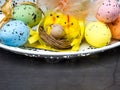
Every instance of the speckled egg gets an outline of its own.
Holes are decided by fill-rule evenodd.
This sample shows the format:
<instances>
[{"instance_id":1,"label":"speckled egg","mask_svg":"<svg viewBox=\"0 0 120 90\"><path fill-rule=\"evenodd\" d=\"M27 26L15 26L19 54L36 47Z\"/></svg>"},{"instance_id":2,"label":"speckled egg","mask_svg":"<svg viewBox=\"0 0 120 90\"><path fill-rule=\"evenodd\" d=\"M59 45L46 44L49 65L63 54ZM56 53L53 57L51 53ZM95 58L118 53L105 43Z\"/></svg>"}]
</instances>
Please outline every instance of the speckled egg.
<instances>
[{"instance_id":1,"label":"speckled egg","mask_svg":"<svg viewBox=\"0 0 120 90\"><path fill-rule=\"evenodd\" d=\"M97 12L97 15L96 16L98 20L103 22L108 23L112 22L117 19L118 16L120 12L120 8L118 3L117 0L104 0L102 4L99 8Z\"/></svg>"},{"instance_id":2,"label":"speckled egg","mask_svg":"<svg viewBox=\"0 0 120 90\"><path fill-rule=\"evenodd\" d=\"M12 20L10 21L3 26L0 30L0 39L2 43L9 46L13 46L16 47L24 45L26 43L29 36L29 27L24 24L25 23L19 20Z\"/></svg>"},{"instance_id":3,"label":"speckled egg","mask_svg":"<svg viewBox=\"0 0 120 90\"><path fill-rule=\"evenodd\" d=\"M93 22L89 23L86 27L85 32L85 38L88 43L92 46L96 47L97 48L105 46L109 44L111 40L111 33L109 27L105 24L101 22Z\"/></svg>"},{"instance_id":4,"label":"speckled egg","mask_svg":"<svg viewBox=\"0 0 120 90\"><path fill-rule=\"evenodd\" d=\"M24 4L22 5L21 5L14 7L12 15L12 18L15 19L21 20L27 24L28 24L28 26L32 27L38 24L40 21L42 17L42 13L40 9L35 7L34 5L28 4Z\"/></svg>"},{"instance_id":5,"label":"speckled egg","mask_svg":"<svg viewBox=\"0 0 120 90\"><path fill-rule=\"evenodd\" d=\"M64 37L65 36L65 32L64 29L61 25L57 24L53 24L52 27L51 33L50 33L54 38L59 39Z\"/></svg>"},{"instance_id":6,"label":"speckled egg","mask_svg":"<svg viewBox=\"0 0 120 90\"><path fill-rule=\"evenodd\" d=\"M112 34L112 38L119 40L120 40L120 14L119 17L113 22L108 24L108 25L110 29Z\"/></svg>"}]
</instances>

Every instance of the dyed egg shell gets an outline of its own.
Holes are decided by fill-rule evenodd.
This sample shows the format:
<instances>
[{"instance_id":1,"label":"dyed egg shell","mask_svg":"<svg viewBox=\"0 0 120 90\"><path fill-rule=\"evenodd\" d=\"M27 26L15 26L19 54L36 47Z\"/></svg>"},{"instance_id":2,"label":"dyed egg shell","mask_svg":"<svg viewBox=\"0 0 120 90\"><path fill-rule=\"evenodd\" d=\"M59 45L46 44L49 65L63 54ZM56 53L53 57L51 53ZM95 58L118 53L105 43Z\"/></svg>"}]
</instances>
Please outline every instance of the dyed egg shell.
<instances>
[{"instance_id":1,"label":"dyed egg shell","mask_svg":"<svg viewBox=\"0 0 120 90\"><path fill-rule=\"evenodd\" d=\"M118 3L117 0L104 0L104 2L102 4L99 8L97 12L96 18L100 21L107 23L109 23L115 21L119 15L120 11L120 8Z\"/></svg>"},{"instance_id":2,"label":"dyed egg shell","mask_svg":"<svg viewBox=\"0 0 120 90\"><path fill-rule=\"evenodd\" d=\"M106 24L99 22L93 22L89 23L86 27L85 32L85 38L88 43L92 46L97 47L97 48L105 46L109 44L111 40L111 33L109 27L106 26Z\"/></svg>"},{"instance_id":3,"label":"dyed egg shell","mask_svg":"<svg viewBox=\"0 0 120 90\"><path fill-rule=\"evenodd\" d=\"M27 25L28 23L28 26L32 27L38 24L40 21L42 17L42 13L41 10L31 5L22 5L14 7L12 15L12 18L15 19L20 20L26 23Z\"/></svg>"},{"instance_id":4,"label":"dyed egg shell","mask_svg":"<svg viewBox=\"0 0 120 90\"><path fill-rule=\"evenodd\" d=\"M112 38L120 40L120 14L118 18L116 18L118 19L113 22L108 24L108 25L110 29L112 34Z\"/></svg>"},{"instance_id":5,"label":"dyed egg shell","mask_svg":"<svg viewBox=\"0 0 120 90\"><path fill-rule=\"evenodd\" d=\"M3 44L10 46L15 46L16 47L24 45L26 43L29 36L29 32L30 34L28 26L25 25L24 22L17 20L12 20L14 21L10 21L3 26L0 31L0 39Z\"/></svg>"}]
</instances>

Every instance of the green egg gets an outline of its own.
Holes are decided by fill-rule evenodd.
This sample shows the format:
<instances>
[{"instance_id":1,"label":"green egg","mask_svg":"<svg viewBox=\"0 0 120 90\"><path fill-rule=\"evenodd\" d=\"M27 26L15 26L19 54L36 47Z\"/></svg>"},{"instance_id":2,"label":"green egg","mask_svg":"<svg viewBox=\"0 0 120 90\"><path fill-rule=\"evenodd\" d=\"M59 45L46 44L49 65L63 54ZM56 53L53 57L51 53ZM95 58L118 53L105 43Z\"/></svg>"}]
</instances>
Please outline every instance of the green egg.
<instances>
[{"instance_id":1,"label":"green egg","mask_svg":"<svg viewBox=\"0 0 120 90\"><path fill-rule=\"evenodd\" d=\"M14 19L20 20L27 24L28 26L32 27L38 24L40 21L42 17L42 11L38 8L32 5L28 4L22 4L24 5L20 5L13 8L12 17Z\"/></svg>"}]
</instances>

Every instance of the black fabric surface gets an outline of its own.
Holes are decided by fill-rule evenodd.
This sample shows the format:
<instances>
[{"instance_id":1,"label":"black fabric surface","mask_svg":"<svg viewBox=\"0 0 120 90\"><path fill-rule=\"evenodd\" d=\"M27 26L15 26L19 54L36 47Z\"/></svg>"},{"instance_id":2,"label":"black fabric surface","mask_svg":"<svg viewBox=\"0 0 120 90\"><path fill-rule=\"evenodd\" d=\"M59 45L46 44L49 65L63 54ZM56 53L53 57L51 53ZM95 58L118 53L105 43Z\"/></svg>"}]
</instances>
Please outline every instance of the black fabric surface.
<instances>
[{"instance_id":1,"label":"black fabric surface","mask_svg":"<svg viewBox=\"0 0 120 90\"><path fill-rule=\"evenodd\" d=\"M32 58L16 54L10 52L2 49L0 49L0 90L120 90L120 49L119 47L114 49L103 52L98 54L85 57L80 57L69 59L63 59L58 63L50 63L46 62L46 60L42 58Z\"/></svg>"}]
</instances>

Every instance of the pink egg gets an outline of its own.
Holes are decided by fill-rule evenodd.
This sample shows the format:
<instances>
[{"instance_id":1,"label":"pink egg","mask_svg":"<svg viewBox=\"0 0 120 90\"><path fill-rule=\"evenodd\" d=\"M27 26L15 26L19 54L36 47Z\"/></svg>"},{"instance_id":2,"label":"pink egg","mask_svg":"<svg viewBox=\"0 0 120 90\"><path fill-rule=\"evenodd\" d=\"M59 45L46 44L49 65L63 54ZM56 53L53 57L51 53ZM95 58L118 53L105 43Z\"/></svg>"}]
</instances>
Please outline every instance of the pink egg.
<instances>
[{"instance_id":1,"label":"pink egg","mask_svg":"<svg viewBox=\"0 0 120 90\"><path fill-rule=\"evenodd\" d=\"M115 0L104 0L102 4L99 8L97 12L96 18L100 21L107 23L109 23L115 21L118 17L120 12L120 8L118 2Z\"/></svg>"}]
</instances>

